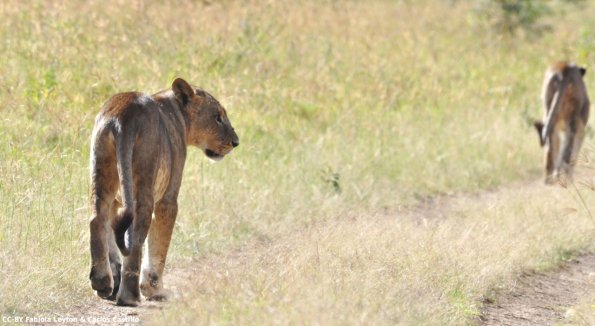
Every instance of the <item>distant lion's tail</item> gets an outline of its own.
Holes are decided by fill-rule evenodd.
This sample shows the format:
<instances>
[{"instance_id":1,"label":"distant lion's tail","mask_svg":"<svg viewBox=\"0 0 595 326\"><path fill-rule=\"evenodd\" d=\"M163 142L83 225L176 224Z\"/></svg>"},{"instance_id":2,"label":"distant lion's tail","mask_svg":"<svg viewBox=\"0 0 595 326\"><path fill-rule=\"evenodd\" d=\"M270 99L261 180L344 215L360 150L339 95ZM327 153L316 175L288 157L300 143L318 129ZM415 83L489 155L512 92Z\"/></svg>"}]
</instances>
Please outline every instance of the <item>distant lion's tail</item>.
<instances>
[{"instance_id":1,"label":"distant lion's tail","mask_svg":"<svg viewBox=\"0 0 595 326\"><path fill-rule=\"evenodd\" d=\"M534 121L533 125L536 129L540 140L540 145L543 147L545 144L545 140L546 139L542 138L542 133L544 125L543 122L539 121Z\"/></svg>"},{"instance_id":2,"label":"distant lion's tail","mask_svg":"<svg viewBox=\"0 0 595 326\"><path fill-rule=\"evenodd\" d=\"M114 231L116 243L122 254L127 257L130 253L130 249L126 245L124 237L128 230L129 240L133 230L131 226L134 218L134 209L133 204L134 202L132 188L133 179L132 174L132 159L134 140L134 128L129 128L133 126L129 126L124 130L121 128L115 132L115 143L118 175L120 180L121 188L122 206L112 223L112 227Z\"/></svg>"}]
</instances>

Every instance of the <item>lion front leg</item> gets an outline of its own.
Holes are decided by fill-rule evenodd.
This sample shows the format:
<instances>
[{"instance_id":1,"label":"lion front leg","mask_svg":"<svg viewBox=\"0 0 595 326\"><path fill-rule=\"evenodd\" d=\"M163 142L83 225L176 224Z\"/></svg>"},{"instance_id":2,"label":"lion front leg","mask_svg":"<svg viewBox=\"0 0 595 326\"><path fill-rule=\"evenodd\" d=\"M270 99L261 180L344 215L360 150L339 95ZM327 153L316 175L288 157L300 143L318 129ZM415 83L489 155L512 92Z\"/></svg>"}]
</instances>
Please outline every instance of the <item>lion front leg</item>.
<instances>
[{"instance_id":1,"label":"lion front leg","mask_svg":"<svg viewBox=\"0 0 595 326\"><path fill-rule=\"evenodd\" d=\"M141 290L143 295L149 300L163 301L168 299L168 293L163 287L163 273L167 254L174 226L177 213L177 202L174 200L162 200L155 206L155 218L150 229L147 243L146 254L141 277Z\"/></svg>"}]
</instances>

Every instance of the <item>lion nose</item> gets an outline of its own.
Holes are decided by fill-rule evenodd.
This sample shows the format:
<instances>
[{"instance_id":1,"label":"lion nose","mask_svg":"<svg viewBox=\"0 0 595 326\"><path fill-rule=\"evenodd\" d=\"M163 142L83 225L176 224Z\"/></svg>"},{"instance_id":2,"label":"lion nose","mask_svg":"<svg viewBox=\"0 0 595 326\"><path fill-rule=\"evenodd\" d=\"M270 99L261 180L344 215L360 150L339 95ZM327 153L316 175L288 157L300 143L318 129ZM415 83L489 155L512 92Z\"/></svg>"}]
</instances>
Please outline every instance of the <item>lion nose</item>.
<instances>
[{"instance_id":1,"label":"lion nose","mask_svg":"<svg viewBox=\"0 0 595 326\"><path fill-rule=\"evenodd\" d=\"M238 146L239 146L239 141L232 141L232 145L234 148Z\"/></svg>"}]
</instances>

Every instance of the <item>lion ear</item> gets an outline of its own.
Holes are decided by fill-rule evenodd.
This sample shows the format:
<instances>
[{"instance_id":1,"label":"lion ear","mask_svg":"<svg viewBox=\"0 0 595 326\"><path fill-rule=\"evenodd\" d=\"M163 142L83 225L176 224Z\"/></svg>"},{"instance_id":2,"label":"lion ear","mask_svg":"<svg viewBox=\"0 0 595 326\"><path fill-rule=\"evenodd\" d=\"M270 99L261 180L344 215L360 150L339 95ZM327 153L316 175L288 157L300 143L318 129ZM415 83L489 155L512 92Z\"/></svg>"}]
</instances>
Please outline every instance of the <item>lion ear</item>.
<instances>
[{"instance_id":1,"label":"lion ear","mask_svg":"<svg viewBox=\"0 0 595 326\"><path fill-rule=\"evenodd\" d=\"M173 81L172 85L172 89L176 97L185 105L189 102L190 99L194 96L194 92L192 88L185 80L181 78L178 78Z\"/></svg>"},{"instance_id":2,"label":"lion ear","mask_svg":"<svg viewBox=\"0 0 595 326\"><path fill-rule=\"evenodd\" d=\"M582 76L584 76L586 73L587 69L584 67L580 67L579 69Z\"/></svg>"}]
</instances>

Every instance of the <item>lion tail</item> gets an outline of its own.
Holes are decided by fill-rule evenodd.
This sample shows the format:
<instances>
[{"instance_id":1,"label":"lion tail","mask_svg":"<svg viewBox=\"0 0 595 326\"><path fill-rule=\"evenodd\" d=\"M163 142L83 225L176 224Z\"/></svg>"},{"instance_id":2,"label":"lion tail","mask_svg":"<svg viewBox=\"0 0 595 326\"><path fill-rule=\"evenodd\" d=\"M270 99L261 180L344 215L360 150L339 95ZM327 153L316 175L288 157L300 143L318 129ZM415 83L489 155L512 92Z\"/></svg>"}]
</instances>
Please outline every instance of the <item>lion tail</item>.
<instances>
[{"instance_id":1,"label":"lion tail","mask_svg":"<svg viewBox=\"0 0 595 326\"><path fill-rule=\"evenodd\" d=\"M126 126L129 128L121 128L121 124L116 130L116 141L115 145L116 149L117 169L121 187L122 205L112 223L112 227L114 231L116 244L124 256L130 255L130 246L133 229L132 224L134 217L134 208L132 166L132 158L134 142L134 136L135 128L132 126ZM128 246L127 248L125 239L126 231L128 231Z\"/></svg>"}]
</instances>

